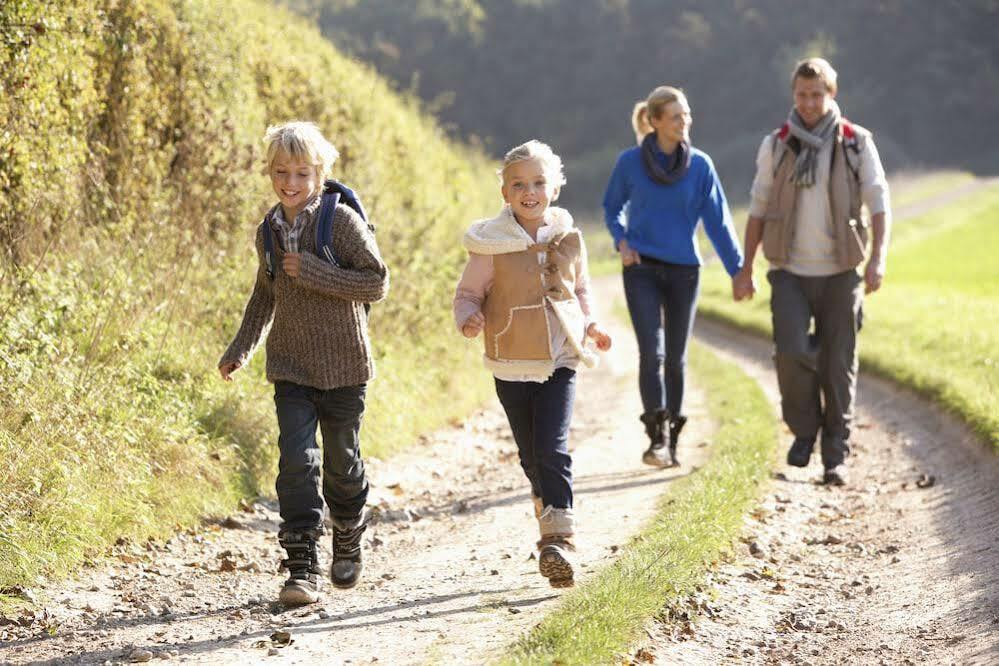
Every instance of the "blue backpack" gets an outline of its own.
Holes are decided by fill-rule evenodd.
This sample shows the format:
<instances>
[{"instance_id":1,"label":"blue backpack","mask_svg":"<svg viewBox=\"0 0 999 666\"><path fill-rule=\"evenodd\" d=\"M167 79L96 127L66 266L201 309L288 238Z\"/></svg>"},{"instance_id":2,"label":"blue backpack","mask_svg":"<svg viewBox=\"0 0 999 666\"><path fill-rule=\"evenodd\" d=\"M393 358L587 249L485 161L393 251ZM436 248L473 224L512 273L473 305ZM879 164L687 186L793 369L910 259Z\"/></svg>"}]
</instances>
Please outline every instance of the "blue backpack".
<instances>
[{"instance_id":1,"label":"blue backpack","mask_svg":"<svg viewBox=\"0 0 999 666\"><path fill-rule=\"evenodd\" d=\"M353 190L333 179L325 180L323 189L316 227L316 254L338 267L342 266L332 247L332 229L335 210L338 203L342 202L358 213L366 223L367 216L362 204ZM265 219L263 227L263 238L265 261L265 269L269 278L273 280L276 274L276 260L274 250L274 238L269 219Z\"/></svg>"}]
</instances>

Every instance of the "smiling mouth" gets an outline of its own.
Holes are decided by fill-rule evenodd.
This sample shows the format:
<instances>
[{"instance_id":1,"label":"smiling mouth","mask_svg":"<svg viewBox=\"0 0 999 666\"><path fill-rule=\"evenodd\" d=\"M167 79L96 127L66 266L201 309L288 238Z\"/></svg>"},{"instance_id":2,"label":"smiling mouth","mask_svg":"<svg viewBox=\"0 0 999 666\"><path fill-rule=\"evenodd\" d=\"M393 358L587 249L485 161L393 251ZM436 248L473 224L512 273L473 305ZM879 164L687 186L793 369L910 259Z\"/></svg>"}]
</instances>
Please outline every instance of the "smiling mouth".
<instances>
[{"instance_id":1,"label":"smiling mouth","mask_svg":"<svg viewBox=\"0 0 999 666\"><path fill-rule=\"evenodd\" d=\"M541 204L538 202L523 202L522 201L521 206L525 208L533 208L538 206Z\"/></svg>"},{"instance_id":2,"label":"smiling mouth","mask_svg":"<svg viewBox=\"0 0 999 666\"><path fill-rule=\"evenodd\" d=\"M282 194L283 194L287 197L292 198L296 196L301 192L297 191L290 191L282 189Z\"/></svg>"}]
</instances>

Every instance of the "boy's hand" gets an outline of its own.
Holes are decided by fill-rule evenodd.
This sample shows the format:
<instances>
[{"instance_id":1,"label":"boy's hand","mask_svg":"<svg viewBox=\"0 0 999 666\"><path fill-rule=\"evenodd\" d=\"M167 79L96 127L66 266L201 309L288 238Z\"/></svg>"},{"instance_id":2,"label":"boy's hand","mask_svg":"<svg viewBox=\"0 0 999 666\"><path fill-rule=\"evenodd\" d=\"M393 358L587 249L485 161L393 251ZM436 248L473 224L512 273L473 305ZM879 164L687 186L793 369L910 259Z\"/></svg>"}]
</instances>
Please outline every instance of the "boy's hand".
<instances>
[{"instance_id":1,"label":"boy's hand","mask_svg":"<svg viewBox=\"0 0 999 666\"><path fill-rule=\"evenodd\" d=\"M282 260L282 268L286 274L293 278L297 278L300 274L301 258L299 253L284 253Z\"/></svg>"},{"instance_id":2,"label":"boy's hand","mask_svg":"<svg viewBox=\"0 0 999 666\"><path fill-rule=\"evenodd\" d=\"M476 312L470 316L462 326L462 334L466 337L471 338L475 337L483 330L485 323L484 315L480 312Z\"/></svg>"},{"instance_id":3,"label":"boy's hand","mask_svg":"<svg viewBox=\"0 0 999 666\"><path fill-rule=\"evenodd\" d=\"M594 339L598 350L606 352L612 347L612 339L610 335L595 322L589 324L587 331L587 336Z\"/></svg>"},{"instance_id":4,"label":"boy's hand","mask_svg":"<svg viewBox=\"0 0 999 666\"><path fill-rule=\"evenodd\" d=\"M223 380L229 382L233 381L232 380L231 374L241 367L241 364L238 360L221 365L218 369Z\"/></svg>"}]
</instances>

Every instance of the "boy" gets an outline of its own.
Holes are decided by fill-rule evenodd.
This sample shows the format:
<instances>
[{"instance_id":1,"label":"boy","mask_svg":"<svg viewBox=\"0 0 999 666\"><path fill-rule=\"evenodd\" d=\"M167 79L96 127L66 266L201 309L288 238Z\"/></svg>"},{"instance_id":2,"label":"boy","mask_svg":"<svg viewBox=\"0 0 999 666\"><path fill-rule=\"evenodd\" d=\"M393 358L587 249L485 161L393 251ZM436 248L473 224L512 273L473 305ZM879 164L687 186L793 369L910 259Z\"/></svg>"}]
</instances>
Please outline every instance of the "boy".
<instances>
[{"instance_id":1,"label":"boy","mask_svg":"<svg viewBox=\"0 0 999 666\"><path fill-rule=\"evenodd\" d=\"M359 449L359 434L367 383L374 376L364 304L384 299L388 288L388 273L368 224L349 205L337 204L333 218L332 243L338 261L334 263L317 255L316 234L323 183L339 153L313 123L291 122L266 130L267 170L279 202L269 211L254 236L259 263L254 288L245 309L240 329L217 365L223 380L231 381L230 374L246 364L262 337L267 336L266 378L274 384L279 432L279 470L276 487L282 521L278 537L288 556L281 565L290 572L278 599L288 607L316 602L319 596L318 536L323 532L323 499L330 508L333 525L331 580L338 588L354 587L361 573L361 537L366 527L365 502L369 490ZM273 237L274 266L272 271L264 249L265 224ZM316 438L316 425L322 429L323 445L321 460ZM317 487L322 475L322 497Z\"/></svg>"}]
</instances>

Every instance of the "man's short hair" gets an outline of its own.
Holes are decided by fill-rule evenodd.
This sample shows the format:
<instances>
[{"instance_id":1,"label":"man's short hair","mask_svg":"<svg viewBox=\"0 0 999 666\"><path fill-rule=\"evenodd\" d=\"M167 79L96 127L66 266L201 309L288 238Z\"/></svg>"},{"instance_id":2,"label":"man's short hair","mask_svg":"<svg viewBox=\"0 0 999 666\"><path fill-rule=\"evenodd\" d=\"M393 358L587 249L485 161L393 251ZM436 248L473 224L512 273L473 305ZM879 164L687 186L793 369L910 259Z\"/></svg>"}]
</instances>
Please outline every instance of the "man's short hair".
<instances>
[{"instance_id":1,"label":"man's short hair","mask_svg":"<svg viewBox=\"0 0 999 666\"><path fill-rule=\"evenodd\" d=\"M824 84L829 93L835 95L837 91L837 73L828 61L822 58L816 57L812 57L799 61L795 67L791 79L791 87L794 88L795 81L799 78L812 79L820 79Z\"/></svg>"}]
</instances>

